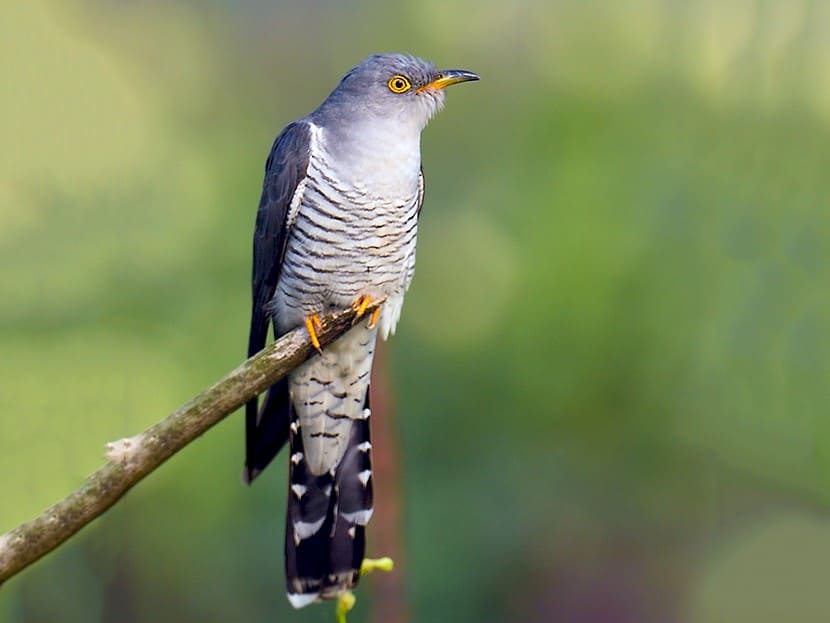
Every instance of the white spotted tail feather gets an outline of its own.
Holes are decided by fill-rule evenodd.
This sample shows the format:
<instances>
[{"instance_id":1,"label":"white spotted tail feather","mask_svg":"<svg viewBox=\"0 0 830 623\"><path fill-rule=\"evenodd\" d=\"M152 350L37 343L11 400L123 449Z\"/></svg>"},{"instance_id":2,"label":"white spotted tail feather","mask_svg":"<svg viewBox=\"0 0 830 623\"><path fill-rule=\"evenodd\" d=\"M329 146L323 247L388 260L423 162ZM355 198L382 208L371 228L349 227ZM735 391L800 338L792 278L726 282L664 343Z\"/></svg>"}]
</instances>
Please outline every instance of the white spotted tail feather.
<instances>
[{"instance_id":1,"label":"white spotted tail feather","mask_svg":"<svg viewBox=\"0 0 830 623\"><path fill-rule=\"evenodd\" d=\"M371 466L370 415L367 391L366 405L362 412L362 418L353 420L347 446L341 461L327 473L315 476L306 462L301 429L298 418L292 410L289 440L290 445L289 484L285 540L286 573L288 600L297 609L320 600L333 598L355 587L360 577L360 568L365 554L365 527L371 517L373 489Z\"/></svg>"}]
</instances>

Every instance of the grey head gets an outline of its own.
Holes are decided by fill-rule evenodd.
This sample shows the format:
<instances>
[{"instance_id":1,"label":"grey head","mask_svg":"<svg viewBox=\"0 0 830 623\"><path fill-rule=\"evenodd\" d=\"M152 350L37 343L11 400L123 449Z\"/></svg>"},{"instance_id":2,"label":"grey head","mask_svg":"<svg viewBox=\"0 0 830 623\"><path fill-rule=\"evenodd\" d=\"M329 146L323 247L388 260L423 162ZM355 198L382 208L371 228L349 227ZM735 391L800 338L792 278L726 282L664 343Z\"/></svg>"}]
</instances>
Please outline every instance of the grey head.
<instances>
[{"instance_id":1,"label":"grey head","mask_svg":"<svg viewBox=\"0 0 830 623\"><path fill-rule=\"evenodd\" d=\"M480 76L465 70L440 70L430 62L414 56L398 53L372 55L346 73L337 87L311 117L322 124L340 121L360 124L364 121L375 122L382 120L413 128L420 132L434 114L442 108L445 96L444 88L462 82L478 80Z\"/></svg>"}]
</instances>

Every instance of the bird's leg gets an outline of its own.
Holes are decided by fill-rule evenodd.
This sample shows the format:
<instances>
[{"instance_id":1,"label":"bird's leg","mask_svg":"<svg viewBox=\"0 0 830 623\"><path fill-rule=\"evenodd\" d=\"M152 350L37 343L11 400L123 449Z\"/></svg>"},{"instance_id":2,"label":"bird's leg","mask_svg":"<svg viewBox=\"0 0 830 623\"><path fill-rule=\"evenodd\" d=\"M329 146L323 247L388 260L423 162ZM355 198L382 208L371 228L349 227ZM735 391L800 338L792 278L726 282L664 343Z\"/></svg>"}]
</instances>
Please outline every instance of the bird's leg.
<instances>
[{"instance_id":1,"label":"bird's leg","mask_svg":"<svg viewBox=\"0 0 830 623\"><path fill-rule=\"evenodd\" d=\"M319 316L315 313L305 318L305 325L313 346L321 355L323 354L317 334L317 332L322 330L322 325Z\"/></svg>"},{"instance_id":2,"label":"bird's leg","mask_svg":"<svg viewBox=\"0 0 830 623\"><path fill-rule=\"evenodd\" d=\"M354 324L363 317L367 309L372 302L372 298L367 295L360 295L355 301L352 306L352 308L355 313L355 317L353 323ZM371 330L375 328L380 312L380 307L378 307L371 313L368 329Z\"/></svg>"}]
</instances>

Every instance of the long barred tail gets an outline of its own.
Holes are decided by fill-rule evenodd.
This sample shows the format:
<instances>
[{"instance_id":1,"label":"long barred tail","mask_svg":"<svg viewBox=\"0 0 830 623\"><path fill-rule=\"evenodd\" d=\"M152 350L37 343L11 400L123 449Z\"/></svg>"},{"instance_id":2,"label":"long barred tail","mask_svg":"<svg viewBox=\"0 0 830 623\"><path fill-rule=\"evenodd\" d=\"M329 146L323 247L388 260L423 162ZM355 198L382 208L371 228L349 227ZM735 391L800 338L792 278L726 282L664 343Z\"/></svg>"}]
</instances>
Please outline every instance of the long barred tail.
<instances>
[{"instance_id":1,"label":"long barred tail","mask_svg":"<svg viewBox=\"0 0 830 623\"><path fill-rule=\"evenodd\" d=\"M365 552L365 527L372 515L372 490L369 391L361 418L353 420L348 445L342 460L334 471L318 476L311 474L305 461L299 421L292 406L289 440L290 446L289 479L285 547L286 575L288 599L296 609L322 599L331 599L356 586Z\"/></svg>"}]
</instances>

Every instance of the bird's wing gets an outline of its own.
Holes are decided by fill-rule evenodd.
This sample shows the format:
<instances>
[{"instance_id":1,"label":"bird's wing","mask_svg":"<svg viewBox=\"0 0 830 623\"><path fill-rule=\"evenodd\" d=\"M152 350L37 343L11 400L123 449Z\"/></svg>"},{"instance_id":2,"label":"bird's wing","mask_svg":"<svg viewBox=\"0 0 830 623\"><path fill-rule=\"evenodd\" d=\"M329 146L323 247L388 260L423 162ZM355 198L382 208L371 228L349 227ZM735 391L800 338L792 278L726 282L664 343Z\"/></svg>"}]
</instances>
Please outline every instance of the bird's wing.
<instances>
[{"instance_id":1,"label":"bird's wing","mask_svg":"<svg viewBox=\"0 0 830 623\"><path fill-rule=\"evenodd\" d=\"M253 246L252 311L247 356L252 356L264 347L268 331L269 305L274 294L281 269L292 219L291 210L298 207L310 158L310 128L306 122L296 122L287 126L276 139L266 162L262 194L257 214ZM279 450L288 438L287 385L284 380L270 389L260 417L257 398L246 403L246 459L245 480L250 483Z\"/></svg>"},{"instance_id":2,"label":"bird's wing","mask_svg":"<svg viewBox=\"0 0 830 623\"><path fill-rule=\"evenodd\" d=\"M288 221L289 209L301 183L305 179L310 157L310 130L307 123L297 121L287 126L276 139L266 162L263 189L257 215L253 246L252 303L252 314L248 348L249 357L263 348L266 339L269 313L267 307L273 296L283 260L290 225Z\"/></svg>"}]
</instances>

